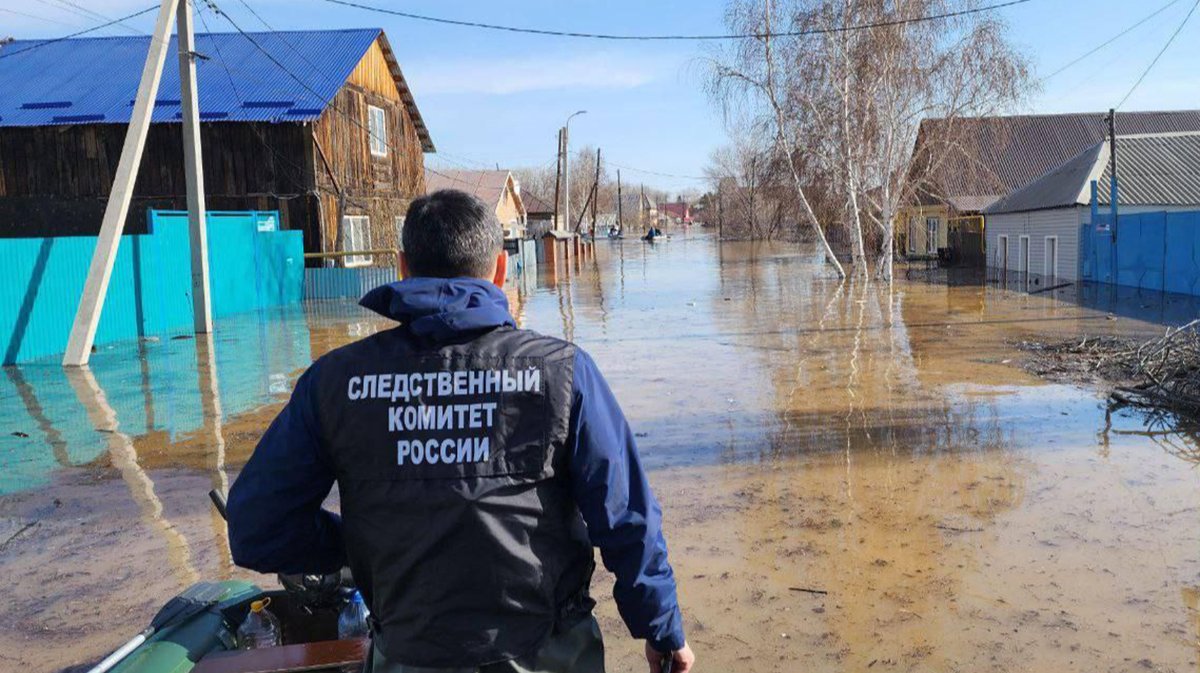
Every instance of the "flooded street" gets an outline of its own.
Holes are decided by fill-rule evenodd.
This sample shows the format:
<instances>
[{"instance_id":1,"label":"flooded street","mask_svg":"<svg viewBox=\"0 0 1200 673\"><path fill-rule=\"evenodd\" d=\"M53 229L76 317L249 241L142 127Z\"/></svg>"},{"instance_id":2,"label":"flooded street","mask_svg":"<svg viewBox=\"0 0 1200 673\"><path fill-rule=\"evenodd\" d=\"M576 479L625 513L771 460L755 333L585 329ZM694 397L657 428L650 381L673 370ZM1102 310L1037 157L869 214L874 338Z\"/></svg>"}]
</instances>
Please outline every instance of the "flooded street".
<instances>
[{"instance_id":1,"label":"flooded street","mask_svg":"<svg viewBox=\"0 0 1200 673\"><path fill-rule=\"evenodd\" d=\"M1113 305L1111 297L1068 289L1034 295L985 284L902 278L893 286L835 282L808 247L719 242L693 232L658 243L599 241L595 257L509 290L513 312L523 326L576 341L594 355L629 416L662 504L689 636L703 671L1200 671L1200 487L1196 434L1145 430L1135 414L1106 414L1103 394L1090 388L1048 383L1023 371L1016 342L1101 334L1148 336L1196 308L1151 298ZM164 600L198 578L255 577L231 566L223 524L208 505L207 490L227 487L308 362L331 348L391 325L346 302L326 302L221 322L212 341L168 338L101 349L89 370L66 373L55 364L3 369L0 389L0 568L10 580L0 607L0 670L55 671L94 659L141 629ZM626 638L602 572L595 585L612 671L643 671L641 647Z\"/></svg>"}]
</instances>

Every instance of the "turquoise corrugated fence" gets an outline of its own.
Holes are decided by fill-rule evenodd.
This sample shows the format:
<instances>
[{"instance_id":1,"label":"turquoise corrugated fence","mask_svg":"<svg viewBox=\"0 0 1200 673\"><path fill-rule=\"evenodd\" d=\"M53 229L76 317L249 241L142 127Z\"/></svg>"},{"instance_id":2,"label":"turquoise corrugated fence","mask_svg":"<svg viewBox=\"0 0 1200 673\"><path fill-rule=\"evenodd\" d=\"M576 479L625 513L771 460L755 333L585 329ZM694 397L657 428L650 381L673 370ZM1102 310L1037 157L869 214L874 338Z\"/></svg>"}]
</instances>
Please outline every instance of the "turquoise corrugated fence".
<instances>
[{"instance_id":1,"label":"turquoise corrugated fence","mask_svg":"<svg viewBox=\"0 0 1200 673\"><path fill-rule=\"evenodd\" d=\"M0 354L3 364L27 363L63 353L97 239L91 236L24 239L0 239ZM158 211L151 213L151 234L122 237L95 341L96 345L148 335L160 335L191 329L190 251L186 213ZM212 212L208 218L210 277L214 318L258 309L301 302L303 290L303 244L301 231L277 231L278 212Z\"/></svg>"}]
</instances>

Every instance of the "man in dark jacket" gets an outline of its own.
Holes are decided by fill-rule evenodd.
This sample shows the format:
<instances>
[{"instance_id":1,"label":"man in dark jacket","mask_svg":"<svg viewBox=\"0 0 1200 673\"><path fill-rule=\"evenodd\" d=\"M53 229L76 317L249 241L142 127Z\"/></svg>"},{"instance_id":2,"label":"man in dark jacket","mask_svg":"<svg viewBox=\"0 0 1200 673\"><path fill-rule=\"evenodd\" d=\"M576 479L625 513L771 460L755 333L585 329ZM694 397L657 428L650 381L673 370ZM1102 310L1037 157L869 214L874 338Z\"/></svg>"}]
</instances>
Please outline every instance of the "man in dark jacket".
<instances>
[{"instance_id":1,"label":"man in dark jacket","mask_svg":"<svg viewBox=\"0 0 1200 673\"><path fill-rule=\"evenodd\" d=\"M507 273L500 225L488 207L465 193L446 189L413 202L405 219L401 265L405 280L374 289L361 300L363 306L399 322L398 326L326 354L298 379L291 399L269 428L231 490L228 507L231 548L237 565L268 573L331 573L348 564L371 610L374 673L481 672L488 673L603 671L603 648L588 592L595 544L616 580L613 598L633 637L645 640L650 671L659 673L668 660L676 673L690 671L695 659L685 639L658 506L640 463L632 433L610 389L589 356L571 343L516 328L501 288ZM335 481L340 491L341 517L321 508Z\"/></svg>"}]
</instances>

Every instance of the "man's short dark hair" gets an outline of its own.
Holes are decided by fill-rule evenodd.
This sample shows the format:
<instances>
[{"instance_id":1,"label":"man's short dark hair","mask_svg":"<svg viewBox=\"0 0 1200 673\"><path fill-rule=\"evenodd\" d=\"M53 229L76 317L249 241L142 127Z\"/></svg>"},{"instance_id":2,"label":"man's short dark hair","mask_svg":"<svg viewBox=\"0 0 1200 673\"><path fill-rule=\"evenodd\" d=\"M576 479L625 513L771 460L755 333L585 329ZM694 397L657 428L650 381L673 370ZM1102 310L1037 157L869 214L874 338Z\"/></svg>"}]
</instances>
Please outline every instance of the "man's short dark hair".
<instances>
[{"instance_id":1,"label":"man's short dark hair","mask_svg":"<svg viewBox=\"0 0 1200 673\"><path fill-rule=\"evenodd\" d=\"M458 190L446 189L437 191L413 201L407 210L402 235L402 242L409 272L413 276L449 278L460 277L485 277L491 272L495 260L503 245L503 230L493 210L474 196Z\"/></svg>"}]
</instances>

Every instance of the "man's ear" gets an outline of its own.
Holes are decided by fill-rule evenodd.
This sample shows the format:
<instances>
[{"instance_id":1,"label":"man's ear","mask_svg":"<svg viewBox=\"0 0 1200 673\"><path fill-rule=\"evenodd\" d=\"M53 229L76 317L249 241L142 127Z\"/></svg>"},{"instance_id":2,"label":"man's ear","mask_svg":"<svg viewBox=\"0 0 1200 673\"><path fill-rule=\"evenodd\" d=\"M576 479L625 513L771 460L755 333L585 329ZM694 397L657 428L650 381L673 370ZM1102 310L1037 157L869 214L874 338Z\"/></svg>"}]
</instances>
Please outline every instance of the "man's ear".
<instances>
[{"instance_id":1,"label":"man's ear","mask_svg":"<svg viewBox=\"0 0 1200 673\"><path fill-rule=\"evenodd\" d=\"M398 255L399 259L400 275L401 280L411 277L410 276L407 259L404 252L400 251Z\"/></svg>"},{"instance_id":2,"label":"man's ear","mask_svg":"<svg viewBox=\"0 0 1200 673\"><path fill-rule=\"evenodd\" d=\"M496 269L492 281L498 288L503 289L506 283L507 273L508 255L506 251L501 250L497 256L496 261Z\"/></svg>"}]
</instances>

